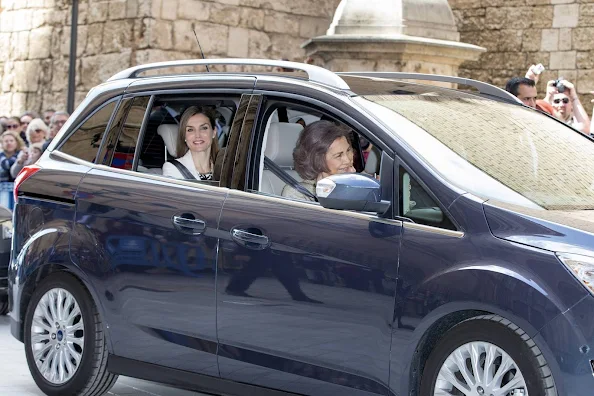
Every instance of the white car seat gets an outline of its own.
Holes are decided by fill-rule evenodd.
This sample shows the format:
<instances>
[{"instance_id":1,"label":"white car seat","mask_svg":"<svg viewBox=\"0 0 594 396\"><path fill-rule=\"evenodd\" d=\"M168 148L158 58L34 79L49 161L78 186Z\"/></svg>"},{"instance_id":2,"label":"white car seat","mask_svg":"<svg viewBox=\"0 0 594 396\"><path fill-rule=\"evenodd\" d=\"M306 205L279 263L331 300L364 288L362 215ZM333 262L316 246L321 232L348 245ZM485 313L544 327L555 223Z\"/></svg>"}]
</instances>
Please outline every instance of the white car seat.
<instances>
[{"instance_id":1,"label":"white car seat","mask_svg":"<svg viewBox=\"0 0 594 396\"><path fill-rule=\"evenodd\" d=\"M166 148L167 154L173 158L177 158L177 142L179 127L177 124L160 124L157 130L157 134L163 139Z\"/></svg>"},{"instance_id":2,"label":"white car seat","mask_svg":"<svg viewBox=\"0 0 594 396\"><path fill-rule=\"evenodd\" d=\"M302 180L294 169L293 162L293 151L296 145L297 140L303 127L299 124L289 123L271 122L268 129L265 152L265 155L288 174L298 181ZM280 196L284 187L286 184L269 169L264 168L260 185L260 191L275 195Z\"/></svg>"},{"instance_id":3,"label":"white car seat","mask_svg":"<svg viewBox=\"0 0 594 396\"><path fill-rule=\"evenodd\" d=\"M177 140L178 128L179 128L177 124L162 124L157 128L157 133L163 140L165 144L167 155L166 153L166 158L169 156L176 159ZM141 161L137 168L137 172L162 175L163 173L162 168L148 168L143 166Z\"/></svg>"},{"instance_id":4,"label":"white car seat","mask_svg":"<svg viewBox=\"0 0 594 396\"><path fill-rule=\"evenodd\" d=\"M365 172L372 175L380 172L379 171L379 170L381 151L374 146L369 152L367 160L365 164Z\"/></svg>"}]
</instances>

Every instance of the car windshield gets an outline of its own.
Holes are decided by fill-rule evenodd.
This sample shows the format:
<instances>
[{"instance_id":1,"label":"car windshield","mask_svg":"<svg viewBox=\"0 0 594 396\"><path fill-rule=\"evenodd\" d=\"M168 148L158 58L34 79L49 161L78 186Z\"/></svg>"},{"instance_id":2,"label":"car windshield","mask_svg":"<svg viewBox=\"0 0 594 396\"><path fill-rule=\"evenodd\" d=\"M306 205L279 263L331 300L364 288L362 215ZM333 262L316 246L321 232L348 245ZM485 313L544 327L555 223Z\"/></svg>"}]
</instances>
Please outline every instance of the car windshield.
<instances>
[{"instance_id":1,"label":"car windshield","mask_svg":"<svg viewBox=\"0 0 594 396\"><path fill-rule=\"evenodd\" d=\"M486 199L495 199L525 206L554 210L571 210L594 209L594 144L590 139L557 121L536 111L519 106L497 102L466 94L458 96L427 92L410 95L364 95L354 99L392 130L399 139L420 156L439 174L451 183L466 191Z\"/></svg>"}]
</instances>

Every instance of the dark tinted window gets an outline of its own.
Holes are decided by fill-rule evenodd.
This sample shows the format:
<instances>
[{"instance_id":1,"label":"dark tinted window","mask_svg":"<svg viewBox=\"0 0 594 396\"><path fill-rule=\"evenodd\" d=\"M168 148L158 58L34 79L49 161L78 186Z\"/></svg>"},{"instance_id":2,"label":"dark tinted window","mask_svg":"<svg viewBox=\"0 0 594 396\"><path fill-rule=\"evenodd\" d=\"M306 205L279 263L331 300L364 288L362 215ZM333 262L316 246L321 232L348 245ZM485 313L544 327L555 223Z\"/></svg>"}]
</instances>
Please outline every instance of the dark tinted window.
<instances>
[{"instance_id":1,"label":"dark tinted window","mask_svg":"<svg viewBox=\"0 0 594 396\"><path fill-rule=\"evenodd\" d=\"M110 164L113 151L127 113L132 104L133 98L126 98L121 101L117 111L110 125L105 142L102 147L100 154L97 158L97 163L101 163L106 165Z\"/></svg>"},{"instance_id":2,"label":"dark tinted window","mask_svg":"<svg viewBox=\"0 0 594 396\"><path fill-rule=\"evenodd\" d=\"M65 153L87 161L94 162L103 137L112 114L115 108L117 101L112 101L97 111L80 126L68 139L59 150Z\"/></svg>"},{"instance_id":3,"label":"dark tinted window","mask_svg":"<svg viewBox=\"0 0 594 396\"><path fill-rule=\"evenodd\" d=\"M133 99L126 99L115 117L119 125L112 135L111 133L106 153L109 165L113 167L130 170L132 168L135 151L146 110L150 97L138 97Z\"/></svg>"}]
</instances>

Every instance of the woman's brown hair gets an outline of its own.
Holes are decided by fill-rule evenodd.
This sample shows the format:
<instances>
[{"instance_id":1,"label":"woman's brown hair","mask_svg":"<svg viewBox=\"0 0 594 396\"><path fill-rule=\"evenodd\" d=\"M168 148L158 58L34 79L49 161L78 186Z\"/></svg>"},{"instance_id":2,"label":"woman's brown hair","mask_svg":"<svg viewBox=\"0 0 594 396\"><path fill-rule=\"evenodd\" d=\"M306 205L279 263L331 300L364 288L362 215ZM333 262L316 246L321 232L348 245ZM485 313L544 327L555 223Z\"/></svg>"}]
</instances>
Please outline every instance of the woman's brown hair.
<instances>
[{"instance_id":1,"label":"woman's brown hair","mask_svg":"<svg viewBox=\"0 0 594 396\"><path fill-rule=\"evenodd\" d=\"M185 155L189 149L185 141L186 129L189 119L195 115L202 114L208 118L212 129L216 132L215 125L216 114L215 111L207 107L191 106L185 110L181 117L177 143L177 157L179 158ZM218 144L218 140L215 133L215 135L212 140L210 156L213 165L216 161L217 156L219 149Z\"/></svg>"},{"instance_id":2,"label":"woman's brown hair","mask_svg":"<svg viewBox=\"0 0 594 396\"><path fill-rule=\"evenodd\" d=\"M344 127L329 121L321 120L308 125L303 129L297 141L296 146L293 152L293 159L296 172L305 180L316 180L320 173L325 172L329 172L326 162L326 153L334 141L341 137L345 137L350 143L350 130Z\"/></svg>"}]
</instances>

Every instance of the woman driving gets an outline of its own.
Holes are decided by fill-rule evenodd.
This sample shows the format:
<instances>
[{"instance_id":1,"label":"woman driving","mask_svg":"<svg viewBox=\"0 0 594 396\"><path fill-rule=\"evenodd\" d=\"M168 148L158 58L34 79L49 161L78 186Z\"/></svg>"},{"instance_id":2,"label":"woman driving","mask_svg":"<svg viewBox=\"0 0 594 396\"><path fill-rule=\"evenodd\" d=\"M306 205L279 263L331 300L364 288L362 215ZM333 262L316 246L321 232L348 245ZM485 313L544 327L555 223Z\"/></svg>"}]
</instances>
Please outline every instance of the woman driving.
<instances>
[{"instance_id":1,"label":"woman driving","mask_svg":"<svg viewBox=\"0 0 594 396\"><path fill-rule=\"evenodd\" d=\"M329 121L316 121L303 129L297 141L293 154L295 170L303 180L300 184L304 189L310 192L314 196L308 196L288 184L283 188L282 196L294 199L313 201L315 196L316 184L320 179L334 174L355 172L353 165L353 150L349 139L350 135L350 130Z\"/></svg>"},{"instance_id":2,"label":"woman driving","mask_svg":"<svg viewBox=\"0 0 594 396\"><path fill-rule=\"evenodd\" d=\"M212 180L212 174L214 165L219 148L216 136L215 122L216 116L214 111L205 107L192 106L185 110L181 118L179 132L177 142L177 159L163 165L163 175L175 178L184 179L189 179L184 176L183 168L180 170L179 166L185 167L196 180ZM177 164L171 163L177 160Z\"/></svg>"}]
</instances>

